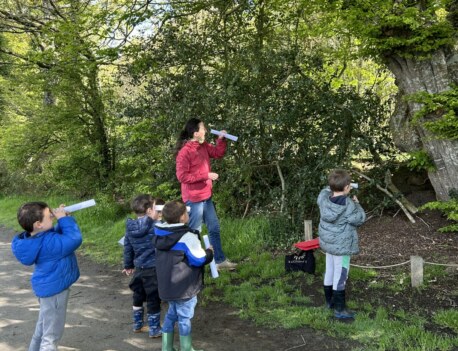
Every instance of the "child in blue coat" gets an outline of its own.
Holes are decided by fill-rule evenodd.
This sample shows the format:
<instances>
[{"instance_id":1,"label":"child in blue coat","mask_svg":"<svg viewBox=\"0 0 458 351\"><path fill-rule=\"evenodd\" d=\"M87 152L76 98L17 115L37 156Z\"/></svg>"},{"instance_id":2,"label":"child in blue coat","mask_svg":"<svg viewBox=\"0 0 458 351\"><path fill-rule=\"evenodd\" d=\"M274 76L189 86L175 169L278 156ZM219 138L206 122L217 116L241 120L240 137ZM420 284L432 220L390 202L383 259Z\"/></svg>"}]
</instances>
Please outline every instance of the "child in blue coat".
<instances>
[{"instance_id":1,"label":"child in blue coat","mask_svg":"<svg viewBox=\"0 0 458 351\"><path fill-rule=\"evenodd\" d=\"M25 231L15 237L12 242L12 252L21 263L28 266L35 265L31 280L33 290L39 300L40 308L37 324L28 351L55 351L64 331L70 286L79 278L79 270L75 252L82 242L81 232L74 218L67 216L63 205L53 211L45 202L30 202L24 204L19 208L17 216L19 224ZM53 221L56 217L58 226L53 227Z\"/></svg>"}]
</instances>

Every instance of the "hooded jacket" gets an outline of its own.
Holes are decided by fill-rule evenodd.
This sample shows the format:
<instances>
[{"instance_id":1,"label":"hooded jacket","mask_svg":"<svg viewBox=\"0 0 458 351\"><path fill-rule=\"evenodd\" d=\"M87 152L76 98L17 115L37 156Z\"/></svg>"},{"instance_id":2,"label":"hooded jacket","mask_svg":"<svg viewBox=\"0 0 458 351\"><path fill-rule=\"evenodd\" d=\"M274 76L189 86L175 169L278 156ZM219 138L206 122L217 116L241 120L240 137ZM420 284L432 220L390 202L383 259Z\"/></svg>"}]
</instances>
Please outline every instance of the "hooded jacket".
<instances>
[{"instance_id":1,"label":"hooded jacket","mask_svg":"<svg viewBox=\"0 0 458 351\"><path fill-rule=\"evenodd\" d=\"M67 216L59 219L56 227L50 230L38 233L32 237L29 232L24 232L16 236L12 242L12 251L16 258L23 264L29 266L35 264L34 270L31 280L32 288L36 296L43 298L55 295L70 287L79 277L79 271L75 251L82 244L82 238L80 230L74 218Z\"/></svg>"},{"instance_id":2,"label":"hooded jacket","mask_svg":"<svg viewBox=\"0 0 458 351\"><path fill-rule=\"evenodd\" d=\"M332 192L328 186L320 192L317 202L320 210L320 221L318 230L320 247L327 253L340 256L345 255L351 255L359 253L358 237L356 228L363 224L366 217L363 209L360 204L347 197L344 205L333 203L330 199Z\"/></svg>"},{"instance_id":3,"label":"hooded jacket","mask_svg":"<svg viewBox=\"0 0 458 351\"><path fill-rule=\"evenodd\" d=\"M155 221L147 216L136 219L127 219L126 226L126 230L124 242L124 269L141 268L150 268L155 267L156 263L155 246L153 242L154 235L154 227Z\"/></svg>"},{"instance_id":4,"label":"hooded jacket","mask_svg":"<svg viewBox=\"0 0 458 351\"><path fill-rule=\"evenodd\" d=\"M181 190L183 202L191 201L192 202L198 202L206 200L210 198L212 194L212 180L207 177L211 171L210 162L210 158L222 158L226 150L226 141L222 138L218 138L215 146L204 141L201 145L198 141L187 141L178 153L176 159L176 175L181 185Z\"/></svg>"},{"instance_id":5,"label":"hooded jacket","mask_svg":"<svg viewBox=\"0 0 458 351\"><path fill-rule=\"evenodd\" d=\"M213 252L209 249L205 250L202 248L199 236L199 232L191 229L186 224L170 224L164 223L155 225L155 239L157 265L156 270L157 274L159 295L162 300L166 301L188 299L197 295L203 289L203 276L204 266L213 260Z\"/></svg>"}]
</instances>

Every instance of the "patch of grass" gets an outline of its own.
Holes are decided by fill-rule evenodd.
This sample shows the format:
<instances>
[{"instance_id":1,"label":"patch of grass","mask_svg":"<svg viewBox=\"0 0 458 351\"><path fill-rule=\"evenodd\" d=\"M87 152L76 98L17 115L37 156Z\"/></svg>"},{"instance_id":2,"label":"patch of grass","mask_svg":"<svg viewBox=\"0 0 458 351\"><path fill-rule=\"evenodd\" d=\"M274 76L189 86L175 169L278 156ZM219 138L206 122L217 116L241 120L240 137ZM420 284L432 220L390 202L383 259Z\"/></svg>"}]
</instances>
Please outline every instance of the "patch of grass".
<instances>
[{"instance_id":1,"label":"patch of grass","mask_svg":"<svg viewBox=\"0 0 458 351\"><path fill-rule=\"evenodd\" d=\"M456 310L441 310L434 315L434 321L438 324L445 327L449 328L455 331L455 333L458 333L458 311Z\"/></svg>"},{"instance_id":2,"label":"patch of grass","mask_svg":"<svg viewBox=\"0 0 458 351\"><path fill-rule=\"evenodd\" d=\"M267 224L265 220L261 217L252 217L245 219L229 219L223 218L220 220L221 224L221 237L225 254L232 260L241 261L253 255L259 254L264 251L263 244L263 237L262 233L266 230Z\"/></svg>"},{"instance_id":3,"label":"patch of grass","mask_svg":"<svg viewBox=\"0 0 458 351\"><path fill-rule=\"evenodd\" d=\"M372 269L365 269L357 267L351 267L349 274L351 279L353 279L361 281L365 281L367 282L377 277L377 273L376 270Z\"/></svg>"},{"instance_id":4,"label":"patch of grass","mask_svg":"<svg viewBox=\"0 0 458 351\"><path fill-rule=\"evenodd\" d=\"M447 267L436 265L425 264L424 267L424 281L426 285L430 282L434 282L438 279L446 277L448 274L446 268Z\"/></svg>"},{"instance_id":5,"label":"patch of grass","mask_svg":"<svg viewBox=\"0 0 458 351\"><path fill-rule=\"evenodd\" d=\"M261 230L265 227L257 220L251 223L250 233L244 232L238 221L237 230L231 230L230 236L223 236L223 243L232 243L234 236L242 235L243 239L237 242L246 244L238 248L228 247L229 257L235 257L236 252L243 252L243 259L236 272L228 274L223 273L212 285L221 292L221 299L239 309L239 316L253 321L259 325L269 327L297 328L306 326L325 331L330 335L352 339L362 344L362 350L451 350L457 341L456 337L449 337L426 330L425 326L427 322L425 318L417 314L379 307L374 310L374 301L369 301L359 304L350 299L348 304L350 308L355 308L358 313L353 323L344 323L334 320L332 312L322 307L316 307L308 296L299 292L297 286L316 286L324 271L324 256L318 250L315 254L316 260L316 276L307 275L300 272L285 274L284 269L284 256L276 257L267 251L263 251L261 236L253 231ZM350 271L350 280L367 286L367 293L374 289L397 293L401 292L410 286L410 279L403 269L395 272L391 280L378 278L376 270L353 267ZM225 219L226 226L233 222ZM315 287L310 294L316 294ZM254 240L248 239L253 234ZM215 282L221 278L223 282ZM452 316L446 319L453 320Z\"/></svg>"}]
</instances>

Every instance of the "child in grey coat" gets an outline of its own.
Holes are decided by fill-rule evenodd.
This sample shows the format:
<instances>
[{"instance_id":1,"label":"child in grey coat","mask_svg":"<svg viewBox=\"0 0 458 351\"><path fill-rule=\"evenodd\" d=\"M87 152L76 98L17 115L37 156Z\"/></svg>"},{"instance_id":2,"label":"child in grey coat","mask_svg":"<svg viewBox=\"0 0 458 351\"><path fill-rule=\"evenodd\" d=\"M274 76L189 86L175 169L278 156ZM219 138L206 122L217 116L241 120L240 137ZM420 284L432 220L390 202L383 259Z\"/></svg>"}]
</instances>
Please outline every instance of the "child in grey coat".
<instances>
[{"instance_id":1,"label":"child in grey coat","mask_svg":"<svg viewBox=\"0 0 458 351\"><path fill-rule=\"evenodd\" d=\"M326 254L326 267L324 279L324 288L326 303L329 308L334 308L334 316L339 319L353 318L355 313L346 309L345 294L345 287L348 276L350 265L350 256L359 253L358 237L356 229L365 222L365 213L356 196L349 197L351 187L350 183L351 179L347 171L340 169L336 169L331 172L328 178L329 187L327 187L320 192L317 202L320 210L319 237L320 246Z\"/></svg>"}]
</instances>

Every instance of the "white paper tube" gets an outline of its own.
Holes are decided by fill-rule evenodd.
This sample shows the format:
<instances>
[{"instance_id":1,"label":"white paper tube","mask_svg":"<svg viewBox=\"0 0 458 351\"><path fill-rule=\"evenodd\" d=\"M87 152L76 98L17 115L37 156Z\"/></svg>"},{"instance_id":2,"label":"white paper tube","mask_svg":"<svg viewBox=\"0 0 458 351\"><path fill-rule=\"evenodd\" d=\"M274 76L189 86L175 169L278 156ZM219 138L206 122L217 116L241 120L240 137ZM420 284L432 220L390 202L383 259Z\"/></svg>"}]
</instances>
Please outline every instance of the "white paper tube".
<instances>
[{"instance_id":1,"label":"white paper tube","mask_svg":"<svg viewBox=\"0 0 458 351\"><path fill-rule=\"evenodd\" d=\"M226 133L225 135L224 133L224 137L233 141L237 141L238 139L238 137L233 135L229 134ZM220 136L221 135L223 135L223 133L222 133L219 131L212 129L211 128L210 133Z\"/></svg>"},{"instance_id":2,"label":"white paper tube","mask_svg":"<svg viewBox=\"0 0 458 351\"><path fill-rule=\"evenodd\" d=\"M210 264L210 266L212 278L218 278L219 276L219 275L214 258ZM210 245L208 235L204 235L203 238L206 249L208 249Z\"/></svg>"},{"instance_id":3,"label":"white paper tube","mask_svg":"<svg viewBox=\"0 0 458 351\"><path fill-rule=\"evenodd\" d=\"M164 206L165 205L155 205L155 210L158 211L162 211ZM191 207L190 206L186 206L187 210L187 212L190 212L191 211Z\"/></svg>"},{"instance_id":4,"label":"white paper tube","mask_svg":"<svg viewBox=\"0 0 458 351\"><path fill-rule=\"evenodd\" d=\"M117 242L122 246L124 246L125 238L125 236L124 236Z\"/></svg>"},{"instance_id":5,"label":"white paper tube","mask_svg":"<svg viewBox=\"0 0 458 351\"><path fill-rule=\"evenodd\" d=\"M83 202L68 206L64 207L64 210L67 212L72 212L90 207L96 205L96 203L94 199L92 199Z\"/></svg>"}]
</instances>

